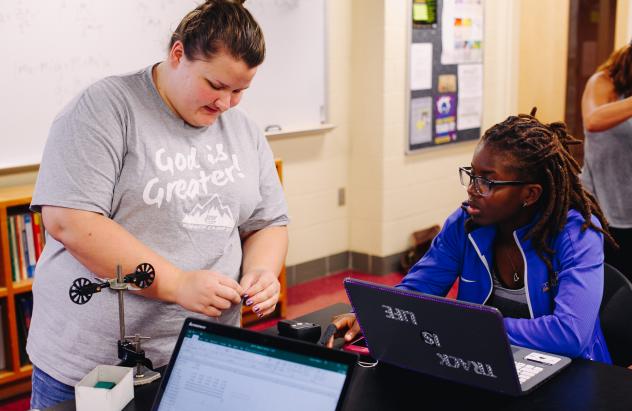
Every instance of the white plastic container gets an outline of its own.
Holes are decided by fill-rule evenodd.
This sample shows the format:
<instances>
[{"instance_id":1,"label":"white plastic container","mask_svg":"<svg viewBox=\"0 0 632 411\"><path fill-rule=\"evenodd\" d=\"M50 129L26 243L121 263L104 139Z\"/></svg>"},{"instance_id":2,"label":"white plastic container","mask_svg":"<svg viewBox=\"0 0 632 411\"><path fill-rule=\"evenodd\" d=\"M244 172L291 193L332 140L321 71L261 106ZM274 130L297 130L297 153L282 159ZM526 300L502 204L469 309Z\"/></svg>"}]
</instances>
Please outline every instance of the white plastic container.
<instances>
[{"instance_id":1,"label":"white plastic container","mask_svg":"<svg viewBox=\"0 0 632 411\"><path fill-rule=\"evenodd\" d=\"M134 396L133 375L133 368L107 365L99 365L83 378L75 387L76 411L119 411L123 409ZM100 388L95 388L95 384L99 381L106 381L115 383L115 386L110 389Z\"/></svg>"}]
</instances>

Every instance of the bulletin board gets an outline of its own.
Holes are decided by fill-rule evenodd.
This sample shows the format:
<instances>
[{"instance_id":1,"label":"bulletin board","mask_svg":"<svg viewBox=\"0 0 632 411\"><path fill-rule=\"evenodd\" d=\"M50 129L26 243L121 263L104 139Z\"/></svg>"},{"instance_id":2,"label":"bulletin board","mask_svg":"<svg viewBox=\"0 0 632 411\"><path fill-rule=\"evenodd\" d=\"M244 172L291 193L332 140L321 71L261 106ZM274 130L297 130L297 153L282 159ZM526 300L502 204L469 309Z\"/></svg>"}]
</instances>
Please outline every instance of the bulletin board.
<instances>
[{"instance_id":1,"label":"bulletin board","mask_svg":"<svg viewBox=\"0 0 632 411\"><path fill-rule=\"evenodd\" d=\"M408 63L408 113L409 123L407 141L407 153L413 153L426 148L478 139L481 133L481 127L483 96L483 0L412 0L411 27L411 39Z\"/></svg>"}]
</instances>

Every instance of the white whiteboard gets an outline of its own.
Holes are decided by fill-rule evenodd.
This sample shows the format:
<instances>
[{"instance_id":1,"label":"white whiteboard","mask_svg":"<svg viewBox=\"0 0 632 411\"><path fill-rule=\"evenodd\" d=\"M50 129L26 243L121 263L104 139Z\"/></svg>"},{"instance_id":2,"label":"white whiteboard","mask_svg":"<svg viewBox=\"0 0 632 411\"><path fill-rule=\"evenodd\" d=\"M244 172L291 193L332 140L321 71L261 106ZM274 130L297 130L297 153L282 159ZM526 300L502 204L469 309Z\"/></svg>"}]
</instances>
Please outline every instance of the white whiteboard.
<instances>
[{"instance_id":1,"label":"white whiteboard","mask_svg":"<svg viewBox=\"0 0 632 411\"><path fill-rule=\"evenodd\" d=\"M284 130L295 130L303 128L312 128L326 122L325 113L325 7L324 0L247 0L244 4L253 14L262 28L266 41L266 58L264 64L259 68L250 88L244 95L239 107L245 111L263 128L273 125L279 125Z\"/></svg>"},{"instance_id":2,"label":"white whiteboard","mask_svg":"<svg viewBox=\"0 0 632 411\"><path fill-rule=\"evenodd\" d=\"M183 16L200 2L192 0L111 0L105 1L83 0L0 0L0 52L4 59L0 69L0 168L20 167L39 163L52 120L65 104L84 88L98 79L111 75L135 71L164 59L171 34ZM324 122L325 54L324 0L247 0L246 5L260 22L266 38L267 56L241 106L262 128L270 124L277 124L285 128L309 128Z\"/></svg>"}]
</instances>

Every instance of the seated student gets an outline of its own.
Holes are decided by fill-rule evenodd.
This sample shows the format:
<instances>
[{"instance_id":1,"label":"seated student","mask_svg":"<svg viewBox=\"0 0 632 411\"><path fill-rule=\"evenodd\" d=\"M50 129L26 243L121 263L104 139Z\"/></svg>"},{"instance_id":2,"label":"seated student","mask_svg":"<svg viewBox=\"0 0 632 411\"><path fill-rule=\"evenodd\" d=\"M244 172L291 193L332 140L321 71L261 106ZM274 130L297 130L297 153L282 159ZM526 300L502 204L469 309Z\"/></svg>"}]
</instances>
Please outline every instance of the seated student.
<instances>
[{"instance_id":1,"label":"seated student","mask_svg":"<svg viewBox=\"0 0 632 411\"><path fill-rule=\"evenodd\" d=\"M502 312L510 342L516 345L564 355L612 363L599 323L598 315L603 289L603 237L613 243L604 217L593 196L584 190L578 176L580 168L569 153L568 146L580 142L568 134L563 123L543 124L534 117L535 109L532 115L512 116L490 128L476 147L470 167L461 167L459 171L462 184L467 188L468 201L448 218L426 255L409 272L397 287L443 296L448 292L455 280L459 278L458 300L494 306ZM353 314L344 314L333 319L339 334L349 342L360 330ZM327 344L333 346L333 337Z\"/></svg>"}]
</instances>

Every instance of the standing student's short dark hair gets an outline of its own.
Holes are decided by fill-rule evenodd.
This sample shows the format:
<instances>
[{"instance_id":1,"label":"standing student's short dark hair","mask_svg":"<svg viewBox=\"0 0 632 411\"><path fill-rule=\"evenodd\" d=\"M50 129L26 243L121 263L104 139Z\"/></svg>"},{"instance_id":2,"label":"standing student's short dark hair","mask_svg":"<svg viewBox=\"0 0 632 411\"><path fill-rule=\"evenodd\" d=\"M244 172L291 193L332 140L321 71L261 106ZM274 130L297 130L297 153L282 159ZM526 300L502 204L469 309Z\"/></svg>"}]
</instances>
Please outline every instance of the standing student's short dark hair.
<instances>
[{"instance_id":1,"label":"standing student's short dark hair","mask_svg":"<svg viewBox=\"0 0 632 411\"><path fill-rule=\"evenodd\" d=\"M265 55L265 43L262 31L255 19L243 5L243 0L207 0L184 17L172 35L169 46L169 50L176 41L181 41L184 47L184 54L189 60L202 59L210 59L223 49L235 58L243 61L251 68L258 66L263 62Z\"/></svg>"}]
</instances>

